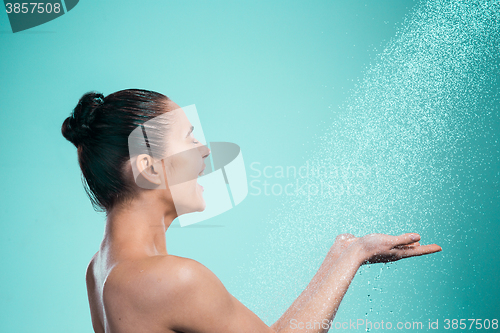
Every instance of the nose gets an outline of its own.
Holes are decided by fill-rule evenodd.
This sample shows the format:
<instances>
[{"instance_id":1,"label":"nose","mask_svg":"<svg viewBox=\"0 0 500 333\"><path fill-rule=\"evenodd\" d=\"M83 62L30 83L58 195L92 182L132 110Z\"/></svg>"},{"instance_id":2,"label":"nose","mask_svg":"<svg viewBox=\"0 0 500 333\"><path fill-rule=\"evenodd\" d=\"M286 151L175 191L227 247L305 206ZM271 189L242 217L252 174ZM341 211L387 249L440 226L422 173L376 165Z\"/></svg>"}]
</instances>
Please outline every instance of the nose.
<instances>
[{"instance_id":1,"label":"nose","mask_svg":"<svg viewBox=\"0 0 500 333\"><path fill-rule=\"evenodd\" d=\"M207 145L203 145L200 147L200 151L201 153L203 158L207 158L210 155L211 151L208 147Z\"/></svg>"}]
</instances>

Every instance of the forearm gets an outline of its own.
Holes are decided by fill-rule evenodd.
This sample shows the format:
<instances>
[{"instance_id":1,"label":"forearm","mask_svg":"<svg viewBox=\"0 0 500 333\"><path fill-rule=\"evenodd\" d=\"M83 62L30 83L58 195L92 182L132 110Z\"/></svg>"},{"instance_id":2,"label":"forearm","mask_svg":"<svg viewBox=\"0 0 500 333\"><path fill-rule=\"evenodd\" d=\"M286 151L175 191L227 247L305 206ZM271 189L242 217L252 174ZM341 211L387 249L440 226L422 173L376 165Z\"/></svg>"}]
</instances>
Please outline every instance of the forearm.
<instances>
[{"instance_id":1,"label":"forearm","mask_svg":"<svg viewBox=\"0 0 500 333\"><path fill-rule=\"evenodd\" d=\"M341 253L334 251L336 250L332 247L329 251L318 270L310 282L307 286L303 291L295 300L282 316L271 326L275 331L279 332L285 328L290 325L290 320L296 317L296 314L316 291L320 285L324 282L324 278L332 268L339 257Z\"/></svg>"},{"instance_id":2,"label":"forearm","mask_svg":"<svg viewBox=\"0 0 500 333\"><path fill-rule=\"evenodd\" d=\"M325 329L323 323L330 323L334 316L339 306L341 301L357 271L363 261L357 247L350 247L340 255L327 257L312 281L300 296L296 300L279 320L271 326L275 331L280 333L293 332L327 332L328 328ZM307 330L308 324L313 327Z\"/></svg>"}]
</instances>

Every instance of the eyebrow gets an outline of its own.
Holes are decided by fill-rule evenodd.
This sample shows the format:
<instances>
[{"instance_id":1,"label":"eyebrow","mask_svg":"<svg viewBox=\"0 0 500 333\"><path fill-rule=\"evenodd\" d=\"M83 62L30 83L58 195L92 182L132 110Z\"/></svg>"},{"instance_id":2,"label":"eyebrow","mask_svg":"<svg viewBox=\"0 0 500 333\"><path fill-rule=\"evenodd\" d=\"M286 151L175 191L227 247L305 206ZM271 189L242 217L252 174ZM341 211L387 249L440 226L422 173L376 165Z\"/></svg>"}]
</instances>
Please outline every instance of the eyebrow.
<instances>
[{"instance_id":1,"label":"eyebrow","mask_svg":"<svg viewBox=\"0 0 500 333\"><path fill-rule=\"evenodd\" d=\"M189 131L186 136L186 137L190 135L193 131L194 130L194 126L191 126L190 130Z\"/></svg>"}]
</instances>

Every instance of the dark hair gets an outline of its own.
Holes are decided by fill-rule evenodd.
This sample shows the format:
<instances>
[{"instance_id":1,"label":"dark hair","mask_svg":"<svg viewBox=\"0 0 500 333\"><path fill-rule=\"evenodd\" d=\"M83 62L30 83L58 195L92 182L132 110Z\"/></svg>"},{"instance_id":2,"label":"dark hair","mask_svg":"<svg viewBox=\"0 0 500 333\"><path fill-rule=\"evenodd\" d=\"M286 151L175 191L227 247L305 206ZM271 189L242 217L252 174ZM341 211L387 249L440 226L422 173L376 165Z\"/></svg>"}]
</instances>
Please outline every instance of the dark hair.
<instances>
[{"instance_id":1,"label":"dark hair","mask_svg":"<svg viewBox=\"0 0 500 333\"><path fill-rule=\"evenodd\" d=\"M64 120L61 130L63 136L77 147L78 159L82 174L82 182L95 210L100 211L108 211L115 205L129 200L134 197L139 187L131 180L131 173L126 173L124 167L126 162L130 159L128 141L128 137L135 128L154 118L167 112L167 103L170 99L165 95L151 91L136 89L129 89L116 92L105 97L99 92L90 92L83 95L69 117ZM156 140L149 139L148 146L152 153L158 155L165 151L165 141L160 139L164 136L165 129L163 126Z\"/></svg>"}]
</instances>

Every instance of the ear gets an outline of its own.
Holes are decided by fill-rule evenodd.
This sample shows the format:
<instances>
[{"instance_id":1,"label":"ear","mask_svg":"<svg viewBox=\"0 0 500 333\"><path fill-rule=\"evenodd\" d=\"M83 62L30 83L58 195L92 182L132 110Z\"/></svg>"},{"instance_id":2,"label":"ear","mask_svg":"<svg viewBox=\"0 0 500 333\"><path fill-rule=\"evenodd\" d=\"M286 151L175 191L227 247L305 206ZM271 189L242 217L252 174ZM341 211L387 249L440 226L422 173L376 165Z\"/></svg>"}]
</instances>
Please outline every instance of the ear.
<instances>
[{"instance_id":1,"label":"ear","mask_svg":"<svg viewBox=\"0 0 500 333\"><path fill-rule=\"evenodd\" d=\"M161 161L155 161L150 155L144 154L139 154L135 162L136 167L140 175L147 181L152 184L158 185L162 185L162 177L161 179L162 168Z\"/></svg>"}]
</instances>

